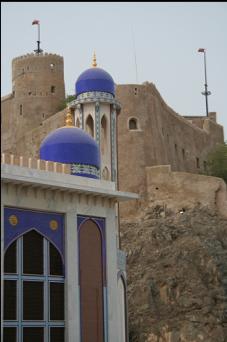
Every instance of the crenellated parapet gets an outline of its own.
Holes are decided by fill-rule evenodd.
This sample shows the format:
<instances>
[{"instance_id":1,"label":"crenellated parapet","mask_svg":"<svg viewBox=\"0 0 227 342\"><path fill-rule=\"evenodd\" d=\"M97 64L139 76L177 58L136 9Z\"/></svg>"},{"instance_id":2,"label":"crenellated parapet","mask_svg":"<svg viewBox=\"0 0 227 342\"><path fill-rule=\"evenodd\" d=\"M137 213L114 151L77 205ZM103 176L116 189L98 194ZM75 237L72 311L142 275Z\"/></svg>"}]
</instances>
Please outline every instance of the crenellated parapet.
<instances>
[{"instance_id":1,"label":"crenellated parapet","mask_svg":"<svg viewBox=\"0 0 227 342\"><path fill-rule=\"evenodd\" d=\"M63 60L63 56L61 56L57 54L53 53L49 53L45 52L44 54L43 52L38 54L34 53L28 53L24 55L23 55L13 58L12 63L12 64L18 61L25 60L23 59L30 58L37 58L48 57L46 56L50 57L61 58L59 59Z\"/></svg>"},{"instance_id":2,"label":"crenellated parapet","mask_svg":"<svg viewBox=\"0 0 227 342\"><path fill-rule=\"evenodd\" d=\"M19 156L12 154L1 153L1 164L15 165L16 166L24 167L46 171L61 173L67 174L71 174L71 172L70 165L56 162L48 161L40 159L22 156Z\"/></svg>"}]
</instances>

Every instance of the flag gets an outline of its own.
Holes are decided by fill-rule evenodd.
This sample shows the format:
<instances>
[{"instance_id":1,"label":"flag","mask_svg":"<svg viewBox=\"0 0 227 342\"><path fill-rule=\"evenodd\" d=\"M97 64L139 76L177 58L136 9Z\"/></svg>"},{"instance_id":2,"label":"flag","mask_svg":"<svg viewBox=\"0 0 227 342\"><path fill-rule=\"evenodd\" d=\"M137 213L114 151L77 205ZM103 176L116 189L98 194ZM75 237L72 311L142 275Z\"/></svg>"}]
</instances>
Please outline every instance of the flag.
<instances>
[{"instance_id":1,"label":"flag","mask_svg":"<svg viewBox=\"0 0 227 342\"><path fill-rule=\"evenodd\" d=\"M199 47L198 52L205 52L205 49L204 48L200 48Z\"/></svg>"},{"instance_id":2,"label":"flag","mask_svg":"<svg viewBox=\"0 0 227 342\"><path fill-rule=\"evenodd\" d=\"M38 25L39 24L39 20L33 20L32 25L36 25L34 24Z\"/></svg>"}]
</instances>

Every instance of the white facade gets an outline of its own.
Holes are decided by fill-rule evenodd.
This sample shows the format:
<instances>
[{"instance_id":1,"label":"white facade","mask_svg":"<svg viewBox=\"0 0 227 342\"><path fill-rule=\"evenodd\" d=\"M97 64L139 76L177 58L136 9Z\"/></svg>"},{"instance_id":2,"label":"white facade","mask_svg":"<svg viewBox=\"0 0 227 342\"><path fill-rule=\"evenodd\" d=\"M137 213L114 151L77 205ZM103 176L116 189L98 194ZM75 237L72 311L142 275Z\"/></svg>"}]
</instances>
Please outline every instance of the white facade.
<instances>
[{"instance_id":1,"label":"white facade","mask_svg":"<svg viewBox=\"0 0 227 342\"><path fill-rule=\"evenodd\" d=\"M65 226L64 230L65 238L65 342L81 342L80 329L80 292L78 278L78 246L77 223L77 216L81 215L104 218L106 226L106 265L107 287L107 296L105 334L105 342L123 342L127 341L123 327L122 316L124 312L124 308L119 308L119 303L123 304L122 283L119 283L119 272L125 275L125 269L118 257L119 253L122 259L122 252L118 252L117 247L117 228L115 206L117 201L136 199L138 195L115 191L115 183L56 173L44 171L11 165L2 164L2 198L1 209L2 215L1 250L2 262L1 267L3 276L4 234L4 207L9 207L29 209L47 212L63 213L65 218ZM3 313L4 301L2 300L1 314ZM3 315L1 318L2 325L1 336L3 329ZM2 281L2 299L4 290ZM21 342L20 337L18 342Z\"/></svg>"},{"instance_id":2,"label":"white facade","mask_svg":"<svg viewBox=\"0 0 227 342\"><path fill-rule=\"evenodd\" d=\"M70 105L74 112L74 122L75 126L81 128L91 135L95 139L99 146L101 159L101 179L117 182L117 157L116 126L117 116L120 111L120 105L111 94L103 92L94 91L81 94Z\"/></svg>"}]
</instances>

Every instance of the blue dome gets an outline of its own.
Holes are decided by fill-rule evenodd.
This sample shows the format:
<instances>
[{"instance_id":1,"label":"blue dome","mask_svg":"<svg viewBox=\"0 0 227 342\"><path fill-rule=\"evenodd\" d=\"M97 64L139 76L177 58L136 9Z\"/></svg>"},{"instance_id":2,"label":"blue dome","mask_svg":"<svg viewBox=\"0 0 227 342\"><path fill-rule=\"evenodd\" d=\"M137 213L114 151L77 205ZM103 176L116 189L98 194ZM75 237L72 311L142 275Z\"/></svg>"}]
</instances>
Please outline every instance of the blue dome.
<instances>
[{"instance_id":1,"label":"blue dome","mask_svg":"<svg viewBox=\"0 0 227 342\"><path fill-rule=\"evenodd\" d=\"M87 177L94 178L99 178L100 168L100 154L98 145L94 139L87 133L81 129L76 127L63 127L57 129L49 134L43 141L40 148L40 159L57 162L68 164L71 164L71 174Z\"/></svg>"},{"instance_id":2,"label":"blue dome","mask_svg":"<svg viewBox=\"0 0 227 342\"><path fill-rule=\"evenodd\" d=\"M114 97L115 93L115 88L114 81L110 74L108 73L104 70L100 68L94 67L93 67L84 71L78 78L75 85L75 91L76 95L78 95L85 92L97 91L111 93Z\"/></svg>"}]
</instances>

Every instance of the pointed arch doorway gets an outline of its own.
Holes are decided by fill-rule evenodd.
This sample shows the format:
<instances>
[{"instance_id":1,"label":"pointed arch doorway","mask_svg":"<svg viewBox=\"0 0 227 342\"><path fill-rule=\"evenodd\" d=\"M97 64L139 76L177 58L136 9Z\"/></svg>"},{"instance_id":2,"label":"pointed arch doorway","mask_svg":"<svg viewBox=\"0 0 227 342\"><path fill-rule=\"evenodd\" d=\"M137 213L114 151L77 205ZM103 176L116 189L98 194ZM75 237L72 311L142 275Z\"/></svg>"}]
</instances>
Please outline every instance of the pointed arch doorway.
<instances>
[{"instance_id":1,"label":"pointed arch doorway","mask_svg":"<svg viewBox=\"0 0 227 342\"><path fill-rule=\"evenodd\" d=\"M81 224L79 232L79 247L80 291L80 302L81 324L81 342L104 342L104 315L103 288L104 284L103 269L103 243L102 234L96 223L93 220L89 219Z\"/></svg>"}]
</instances>

